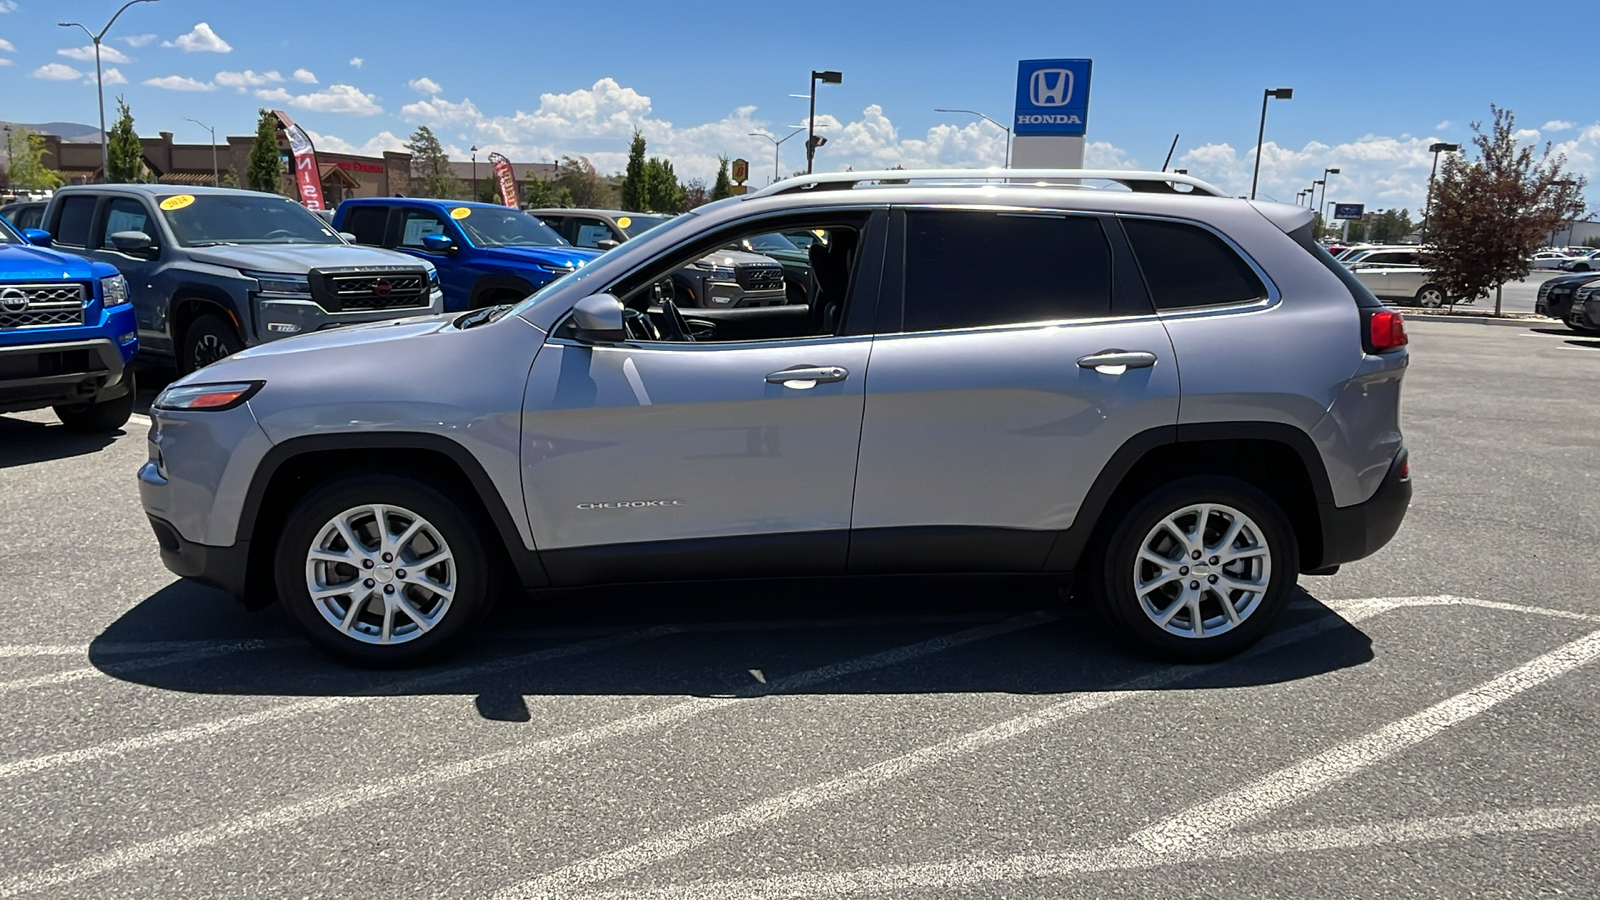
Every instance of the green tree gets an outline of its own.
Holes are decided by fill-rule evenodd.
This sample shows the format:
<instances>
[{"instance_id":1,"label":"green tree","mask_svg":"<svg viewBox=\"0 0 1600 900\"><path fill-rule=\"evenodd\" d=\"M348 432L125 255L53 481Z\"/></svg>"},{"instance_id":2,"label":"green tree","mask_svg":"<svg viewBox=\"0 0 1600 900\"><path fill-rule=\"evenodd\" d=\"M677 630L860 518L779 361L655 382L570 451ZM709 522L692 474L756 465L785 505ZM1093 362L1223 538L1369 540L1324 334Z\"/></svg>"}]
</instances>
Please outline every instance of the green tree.
<instances>
[{"instance_id":1,"label":"green tree","mask_svg":"<svg viewBox=\"0 0 1600 900\"><path fill-rule=\"evenodd\" d=\"M651 157L645 164L643 181L645 185L645 202L641 211L674 214L682 212L686 209L686 191L677 178L671 162L657 157Z\"/></svg>"},{"instance_id":2,"label":"green tree","mask_svg":"<svg viewBox=\"0 0 1600 900\"><path fill-rule=\"evenodd\" d=\"M556 205L555 194L551 182L541 179L534 179L527 184L523 192L522 199L525 208L532 209L550 208Z\"/></svg>"},{"instance_id":3,"label":"green tree","mask_svg":"<svg viewBox=\"0 0 1600 900\"><path fill-rule=\"evenodd\" d=\"M555 192L553 206L563 208L576 208L577 204L569 188L562 186Z\"/></svg>"},{"instance_id":4,"label":"green tree","mask_svg":"<svg viewBox=\"0 0 1600 900\"><path fill-rule=\"evenodd\" d=\"M719 167L711 190L709 199L713 201L722 199L732 196L732 184L729 171L730 161L726 155L718 155Z\"/></svg>"},{"instance_id":5,"label":"green tree","mask_svg":"<svg viewBox=\"0 0 1600 900\"><path fill-rule=\"evenodd\" d=\"M283 178L285 170L277 142L277 119L269 110L260 109L257 130L248 159L246 186L252 190L266 192L281 192Z\"/></svg>"},{"instance_id":6,"label":"green tree","mask_svg":"<svg viewBox=\"0 0 1600 900\"><path fill-rule=\"evenodd\" d=\"M106 183L132 183L144 180L146 171L141 144L134 127L134 120L124 98L120 94L117 98L118 115L108 134L108 170L106 174Z\"/></svg>"},{"instance_id":7,"label":"green tree","mask_svg":"<svg viewBox=\"0 0 1600 900\"><path fill-rule=\"evenodd\" d=\"M1586 238L1582 242L1583 246L1600 249L1600 236L1591 236Z\"/></svg>"},{"instance_id":8,"label":"green tree","mask_svg":"<svg viewBox=\"0 0 1600 900\"><path fill-rule=\"evenodd\" d=\"M604 177L599 174L587 158L564 156L558 166L554 187L559 199L560 191L565 191L567 202L558 204L567 207L592 208L614 208L618 202L618 192Z\"/></svg>"},{"instance_id":9,"label":"green tree","mask_svg":"<svg viewBox=\"0 0 1600 900\"><path fill-rule=\"evenodd\" d=\"M451 199L462 195L462 186L451 170L449 159L436 137L426 125L419 127L404 146L412 155L411 192L413 196L444 199Z\"/></svg>"},{"instance_id":10,"label":"green tree","mask_svg":"<svg viewBox=\"0 0 1600 900\"><path fill-rule=\"evenodd\" d=\"M1451 154L1442 165L1433 190L1427 225L1432 266L1447 296L1472 298L1495 290L1495 315L1501 315L1501 285L1529 275L1529 258L1563 222L1584 217L1585 177L1565 173L1566 159L1547 142L1538 155L1533 146L1518 144L1513 113L1491 105L1493 121L1487 132L1476 122L1472 124L1476 160Z\"/></svg>"},{"instance_id":11,"label":"green tree","mask_svg":"<svg viewBox=\"0 0 1600 900\"><path fill-rule=\"evenodd\" d=\"M1388 209L1380 212L1369 230L1371 241L1378 243L1398 243L1415 230L1415 226L1410 218L1408 209L1397 210Z\"/></svg>"},{"instance_id":12,"label":"green tree","mask_svg":"<svg viewBox=\"0 0 1600 900\"><path fill-rule=\"evenodd\" d=\"M13 188L27 190L47 190L62 186L63 180L58 172L44 166L45 141L43 137L25 128L15 126L7 138L7 155L9 162L9 183Z\"/></svg>"},{"instance_id":13,"label":"green tree","mask_svg":"<svg viewBox=\"0 0 1600 900\"><path fill-rule=\"evenodd\" d=\"M631 211L648 211L650 195L649 174L646 169L646 140L641 131L635 129L632 135L627 166L622 183L621 192L621 204L623 209Z\"/></svg>"}]
</instances>

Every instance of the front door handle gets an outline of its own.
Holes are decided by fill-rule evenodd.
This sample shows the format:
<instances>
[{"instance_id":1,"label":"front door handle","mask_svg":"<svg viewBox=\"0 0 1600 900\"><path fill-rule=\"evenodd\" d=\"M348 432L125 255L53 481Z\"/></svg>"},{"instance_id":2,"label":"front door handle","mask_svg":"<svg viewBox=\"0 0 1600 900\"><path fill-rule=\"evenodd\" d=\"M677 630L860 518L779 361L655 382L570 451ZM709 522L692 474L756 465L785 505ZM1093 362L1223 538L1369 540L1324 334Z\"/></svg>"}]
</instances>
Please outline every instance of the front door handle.
<instances>
[{"instance_id":1,"label":"front door handle","mask_svg":"<svg viewBox=\"0 0 1600 900\"><path fill-rule=\"evenodd\" d=\"M1156 364L1157 358L1155 354L1147 351L1128 351L1117 349L1110 349L1079 358L1076 363L1083 368L1091 368L1102 374L1119 375L1129 369L1150 367Z\"/></svg>"},{"instance_id":2,"label":"front door handle","mask_svg":"<svg viewBox=\"0 0 1600 900\"><path fill-rule=\"evenodd\" d=\"M838 366L798 366L768 374L765 378L766 382L796 389L810 389L817 384L844 381L848 376L848 370Z\"/></svg>"}]
</instances>

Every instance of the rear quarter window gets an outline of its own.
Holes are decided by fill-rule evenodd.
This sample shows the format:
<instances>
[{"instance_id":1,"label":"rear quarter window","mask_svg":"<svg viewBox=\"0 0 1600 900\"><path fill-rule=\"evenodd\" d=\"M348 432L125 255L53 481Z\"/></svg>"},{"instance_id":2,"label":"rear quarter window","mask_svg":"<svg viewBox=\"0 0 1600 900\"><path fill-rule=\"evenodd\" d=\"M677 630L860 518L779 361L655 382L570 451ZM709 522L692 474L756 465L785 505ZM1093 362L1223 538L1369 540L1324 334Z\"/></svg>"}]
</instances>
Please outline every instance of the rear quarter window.
<instances>
[{"instance_id":1,"label":"rear quarter window","mask_svg":"<svg viewBox=\"0 0 1600 900\"><path fill-rule=\"evenodd\" d=\"M1254 270L1227 242L1208 230L1192 224L1173 221L1129 218L1123 220L1123 226L1133 248L1153 301L1160 311L1256 302L1269 296L1266 287Z\"/></svg>"}]
</instances>

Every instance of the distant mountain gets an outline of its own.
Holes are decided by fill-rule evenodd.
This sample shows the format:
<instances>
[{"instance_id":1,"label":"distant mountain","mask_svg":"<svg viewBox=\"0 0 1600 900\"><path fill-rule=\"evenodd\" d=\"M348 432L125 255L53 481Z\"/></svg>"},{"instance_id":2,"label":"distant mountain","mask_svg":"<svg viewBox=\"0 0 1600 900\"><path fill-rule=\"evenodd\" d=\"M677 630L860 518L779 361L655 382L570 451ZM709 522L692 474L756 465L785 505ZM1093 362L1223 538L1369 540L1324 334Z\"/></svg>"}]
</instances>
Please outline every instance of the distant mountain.
<instances>
[{"instance_id":1,"label":"distant mountain","mask_svg":"<svg viewBox=\"0 0 1600 900\"><path fill-rule=\"evenodd\" d=\"M66 142L83 142L98 143L100 139L100 132L97 126L66 122L52 122L40 124L29 124L5 123L18 127L23 127L38 133L58 135Z\"/></svg>"}]
</instances>

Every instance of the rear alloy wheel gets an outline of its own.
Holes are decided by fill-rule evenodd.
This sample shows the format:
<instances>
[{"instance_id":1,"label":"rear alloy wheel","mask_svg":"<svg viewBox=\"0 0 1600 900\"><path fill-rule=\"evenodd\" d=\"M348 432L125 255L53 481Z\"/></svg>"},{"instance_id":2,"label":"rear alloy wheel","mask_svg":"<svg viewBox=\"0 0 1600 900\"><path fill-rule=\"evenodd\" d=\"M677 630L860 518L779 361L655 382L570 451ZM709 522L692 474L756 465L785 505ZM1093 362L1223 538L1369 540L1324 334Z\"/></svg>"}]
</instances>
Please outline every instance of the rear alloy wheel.
<instances>
[{"instance_id":1,"label":"rear alloy wheel","mask_svg":"<svg viewBox=\"0 0 1600 900\"><path fill-rule=\"evenodd\" d=\"M195 319L184 333L178 361L181 374L187 374L221 360L242 350L245 345L225 318L215 314L206 314Z\"/></svg>"},{"instance_id":2,"label":"rear alloy wheel","mask_svg":"<svg viewBox=\"0 0 1600 900\"><path fill-rule=\"evenodd\" d=\"M490 605L488 561L483 551L480 530L451 501L426 484L399 476L361 476L318 488L291 513L278 548L276 571L280 601L318 647L343 661L366 666L408 665L433 656L480 619Z\"/></svg>"},{"instance_id":3,"label":"rear alloy wheel","mask_svg":"<svg viewBox=\"0 0 1600 900\"><path fill-rule=\"evenodd\" d=\"M1112 533L1099 569L1096 593L1103 614L1118 630L1155 655L1184 662L1204 662L1232 656L1255 643L1268 631L1295 588L1299 563L1295 536L1283 513L1269 497L1247 483L1222 476L1196 476L1159 487L1133 508Z\"/></svg>"},{"instance_id":4,"label":"rear alloy wheel","mask_svg":"<svg viewBox=\"0 0 1600 900\"><path fill-rule=\"evenodd\" d=\"M1425 285L1416 296L1416 300L1421 306L1429 308L1437 308L1443 305L1447 299L1442 289L1435 285Z\"/></svg>"}]
</instances>

